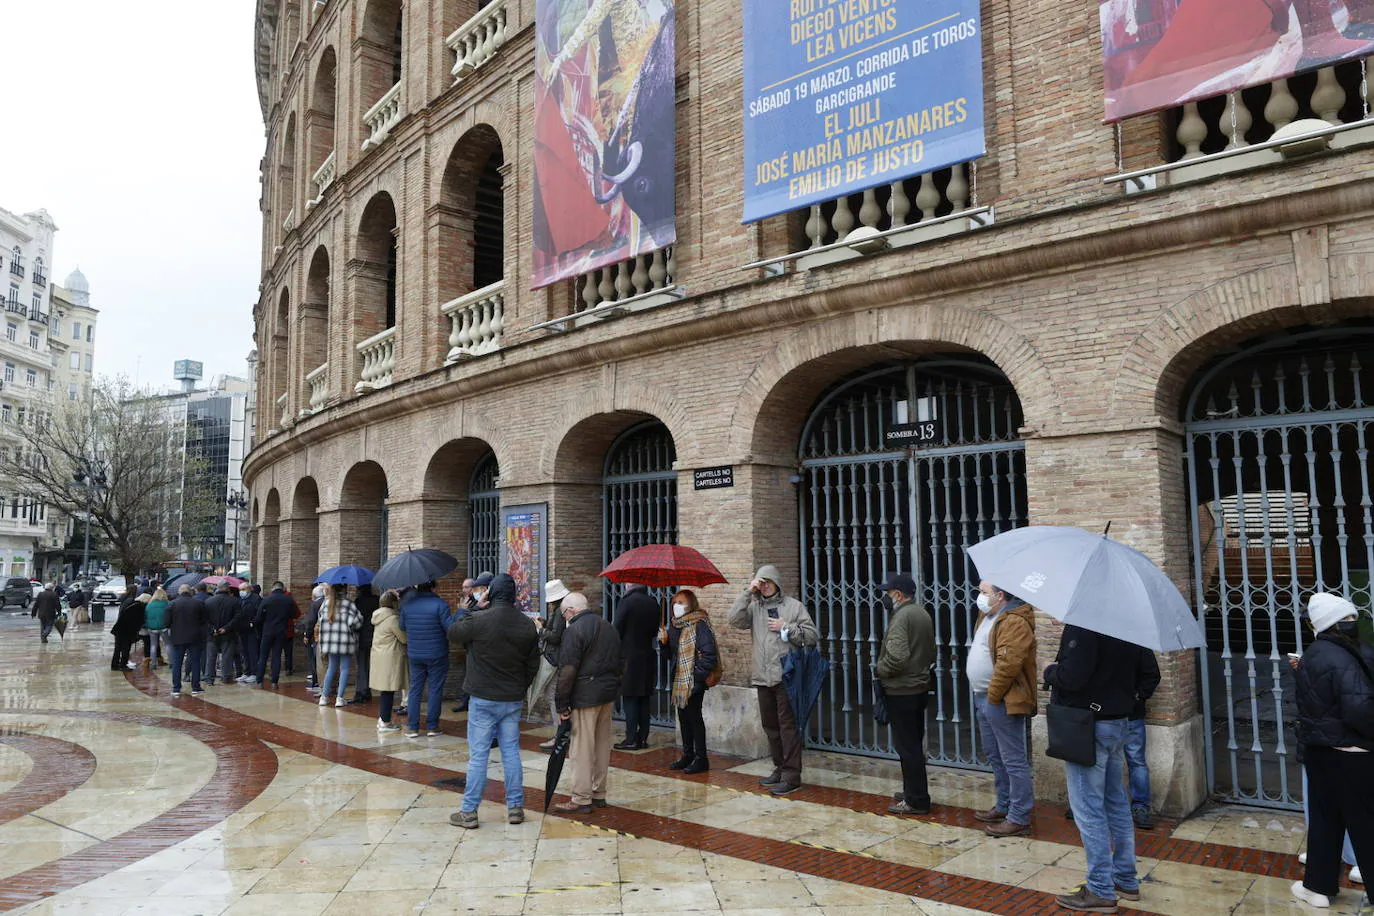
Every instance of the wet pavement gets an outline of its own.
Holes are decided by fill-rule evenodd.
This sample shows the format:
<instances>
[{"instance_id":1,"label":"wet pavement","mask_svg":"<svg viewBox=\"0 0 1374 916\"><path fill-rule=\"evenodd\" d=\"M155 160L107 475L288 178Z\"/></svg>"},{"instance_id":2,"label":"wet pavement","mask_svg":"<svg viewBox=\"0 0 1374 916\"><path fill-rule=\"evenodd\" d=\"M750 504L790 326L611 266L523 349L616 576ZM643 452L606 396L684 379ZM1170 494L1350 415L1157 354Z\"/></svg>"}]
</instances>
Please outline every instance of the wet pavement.
<instances>
[{"instance_id":1,"label":"wet pavement","mask_svg":"<svg viewBox=\"0 0 1374 916\"><path fill-rule=\"evenodd\" d=\"M103 626L89 625L41 646L31 619L5 614L0 628L0 908L37 913L308 914L680 914L855 916L1060 913L1053 898L1082 882L1084 861L1076 830L1057 806L1040 806L1031 838L991 839L972 815L991 804L989 776L933 769L934 811L930 817L900 818L885 812L900 777L894 762L808 752L805 789L778 800L757 785L768 763L716 757L709 773L686 776L665 768L677 756L670 732L656 729L650 750L613 754L608 807L574 819L540 815L547 758L536 746L550 731L530 726L522 738L528 821L506 825L498 753L493 753L480 830L461 830L447 823L459 800L449 781L467 769L463 717L444 710L443 737L412 739L376 733L374 706L320 707L295 677L274 692L235 684L210 687L202 697L171 697L165 669L110 672L111 639ZM1121 909L1180 916L1317 913L1292 899L1288 885L1301 876L1302 820L1297 815L1223 806L1137 834L1143 899ZM1346 888L1327 913L1354 914L1359 891Z\"/></svg>"}]
</instances>

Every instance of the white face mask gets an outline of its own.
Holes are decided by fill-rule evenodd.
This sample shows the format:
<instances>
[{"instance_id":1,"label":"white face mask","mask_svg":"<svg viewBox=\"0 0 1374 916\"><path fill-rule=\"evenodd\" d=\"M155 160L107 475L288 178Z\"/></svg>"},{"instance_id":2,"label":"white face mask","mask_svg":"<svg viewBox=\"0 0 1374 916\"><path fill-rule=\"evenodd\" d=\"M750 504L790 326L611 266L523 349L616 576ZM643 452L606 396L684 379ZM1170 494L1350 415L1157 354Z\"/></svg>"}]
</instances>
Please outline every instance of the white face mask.
<instances>
[{"instance_id":1,"label":"white face mask","mask_svg":"<svg viewBox=\"0 0 1374 916\"><path fill-rule=\"evenodd\" d=\"M675 618L682 618L688 611L688 606L675 604L673 607L673 613Z\"/></svg>"},{"instance_id":2,"label":"white face mask","mask_svg":"<svg viewBox=\"0 0 1374 916\"><path fill-rule=\"evenodd\" d=\"M981 612L986 614L991 612L991 602L987 594L979 593L976 600L977 607Z\"/></svg>"},{"instance_id":3,"label":"white face mask","mask_svg":"<svg viewBox=\"0 0 1374 916\"><path fill-rule=\"evenodd\" d=\"M250 590L243 590L239 593L242 598L247 598L252 594Z\"/></svg>"}]
</instances>

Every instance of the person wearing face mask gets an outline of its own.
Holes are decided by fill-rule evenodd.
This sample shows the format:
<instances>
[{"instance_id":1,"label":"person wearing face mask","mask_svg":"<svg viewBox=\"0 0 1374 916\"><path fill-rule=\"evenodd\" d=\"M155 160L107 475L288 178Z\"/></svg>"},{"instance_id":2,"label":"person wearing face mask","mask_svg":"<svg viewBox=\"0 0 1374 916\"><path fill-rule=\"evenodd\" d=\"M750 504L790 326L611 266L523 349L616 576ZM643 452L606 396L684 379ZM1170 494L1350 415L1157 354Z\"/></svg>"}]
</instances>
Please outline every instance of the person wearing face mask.
<instances>
[{"instance_id":1,"label":"person wearing face mask","mask_svg":"<svg viewBox=\"0 0 1374 916\"><path fill-rule=\"evenodd\" d=\"M775 565L761 566L748 587L735 601L728 615L729 625L736 629L750 630L752 635L751 682L756 689L762 726L769 743L774 771L759 782L774 795L781 796L801 789L802 753L803 742L789 698L782 684L782 665L784 657L793 649L818 645L818 632L804 605L784 592L781 573Z\"/></svg>"},{"instance_id":2,"label":"person wearing face mask","mask_svg":"<svg viewBox=\"0 0 1374 916\"><path fill-rule=\"evenodd\" d=\"M258 654L260 643L259 617L261 613L262 601L260 589L246 583L240 587L240 612L236 620L235 629L241 644L240 649L246 664L246 671L236 680L242 684L257 684Z\"/></svg>"},{"instance_id":3,"label":"person wearing face mask","mask_svg":"<svg viewBox=\"0 0 1374 916\"><path fill-rule=\"evenodd\" d=\"M996 802L990 809L974 813L977 819L988 824L984 831L990 836L1003 837L1029 834L1034 796L1028 753L1029 720L1036 713L1036 643L1033 616L1029 607L1017 597L987 581L980 582L977 598L978 620L966 666L983 745L995 778Z\"/></svg>"},{"instance_id":4,"label":"person wearing face mask","mask_svg":"<svg viewBox=\"0 0 1374 916\"><path fill-rule=\"evenodd\" d=\"M462 586L462 596L455 609L455 620L475 611L487 608L491 605L490 590L495 575L490 572L480 572L476 578L465 579ZM469 711L470 697L463 687L466 677L468 658L466 649L454 647L451 655L456 685L456 702L451 710L456 713Z\"/></svg>"},{"instance_id":5,"label":"person wearing face mask","mask_svg":"<svg viewBox=\"0 0 1374 916\"><path fill-rule=\"evenodd\" d=\"M669 765L669 769L691 774L709 771L705 726L702 710L705 692L709 688L711 675L718 672L719 656L716 639L708 616L700 606L694 592L684 589L673 596L672 619L668 627L659 629L659 641L668 646L672 674L671 703L677 710L682 739L683 756Z\"/></svg>"},{"instance_id":6,"label":"person wearing face mask","mask_svg":"<svg viewBox=\"0 0 1374 916\"><path fill-rule=\"evenodd\" d=\"M903 789L888 808L890 813L901 815L930 814L931 802L928 787L924 742L928 693L931 682L930 670L935 658L934 625L929 613L915 601L916 586L911 576L899 573L890 576L880 587L889 614L875 671L885 691L895 750L899 756L903 779Z\"/></svg>"},{"instance_id":7,"label":"person wearing face mask","mask_svg":"<svg viewBox=\"0 0 1374 916\"><path fill-rule=\"evenodd\" d=\"M1358 611L1352 603L1339 595L1320 593L1309 599L1308 620L1316 636L1296 665L1297 736L1307 782L1309 822L1305 878L1291 886L1292 894L1301 901L1325 909L1338 891L1343 837L1347 832L1361 873L1374 866L1374 650L1358 641Z\"/></svg>"}]
</instances>

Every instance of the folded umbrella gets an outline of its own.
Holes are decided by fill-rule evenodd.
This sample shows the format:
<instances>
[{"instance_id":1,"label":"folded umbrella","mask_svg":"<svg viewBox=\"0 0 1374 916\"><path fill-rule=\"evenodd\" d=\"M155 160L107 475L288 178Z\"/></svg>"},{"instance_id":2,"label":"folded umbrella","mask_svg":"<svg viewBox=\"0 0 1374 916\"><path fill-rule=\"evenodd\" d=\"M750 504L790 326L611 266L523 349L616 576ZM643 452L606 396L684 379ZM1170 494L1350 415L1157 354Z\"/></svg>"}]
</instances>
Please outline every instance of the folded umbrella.
<instances>
[{"instance_id":1,"label":"folded umbrella","mask_svg":"<svg viewBox=\"0 0 1374 916\"><path fill-rule=\"evenodd\" d=\"M435 580L454 571L458 565L458 559L444 552L433 549L408 549L385 563L375 574L371 583L376 590L381 591L411 587Z\"/></svg>"},{"instance_id":2,"label":"folded umbrella","mask_svg":"<svg viewBox=\"0 0 1374 916\"><path fill-rule=\"evenodd\" d=\"M701 587L728 581L708 559L694 548L672 544L650 544L624 552L615 558L599 575L613 582L642 584L651 587Z\"/></svg>"},{"instance_id":3,"label":"folded umbrella","mask_svg":"<svg viewBox=\"0 0 1374 916\"><path fill-rule=\"evenodd\" d=\"M1206 638L1193 613L1174 583L1145 554L1102 535L1074 527L1032 526L1008 531L966 549L981 577L1061 621L1160 652L1203 647Z\"/></svg>"},{"instance_id":4,"label":"folded umbrella","mask_svg":"<svg viewBox=\"0 0 1374 916\"><path fill-rule=\"evenodd\" d=\"M374 579L373 571L365 567L354 565L342 565L326 569L312 582L330 585L347 585L358 586L371 584Z\"/></svg>"},{"instance_id":5,"label":"folded umbrella","mask_svg":"<svg viewBox=\"0 0 1374 916\"><path fill-rule=\"evenodd\" d=\"M816 703L822 686L831 666L830 662L822 655L817 647L792 648L782 660L782 685L792 707L798 733L803 735L811 712Z\"/></svg>"},{"instance_id":6,"label":"folded umbrella","mask_svg":"<svg viewBox=\"0 0 1374 916\"><path fill-rule=\"evenodd\" d=\"M570 745L571 719L561 722L556 733L546 772L544 803L543 811L547 813L558 785Z\"/></svg>"},{"instance_id":7,"label":"folded umbrella","mask_svg":"<svg viewBox=\"0 0 1374 916\"><path fill-rule=\"evenodd\" d=\"M54 619L54 627L59 634L59 638L63 638L68 625L68 618L67 613L63 611Z\"/></svg>"}]
</instances>

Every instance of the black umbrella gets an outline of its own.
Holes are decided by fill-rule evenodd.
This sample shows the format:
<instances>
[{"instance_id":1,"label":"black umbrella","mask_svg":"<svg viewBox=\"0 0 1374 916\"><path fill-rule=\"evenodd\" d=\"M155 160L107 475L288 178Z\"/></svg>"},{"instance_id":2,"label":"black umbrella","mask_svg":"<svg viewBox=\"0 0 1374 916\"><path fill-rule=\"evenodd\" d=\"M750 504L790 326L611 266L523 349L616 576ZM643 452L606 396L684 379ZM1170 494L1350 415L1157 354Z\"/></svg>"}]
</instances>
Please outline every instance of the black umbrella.
<instances>
[{"instance_id":1,"label":"black umbrella","mask_svg":"<svg viewBox=\"0 0 1374 916\"><path fill-rule=\"evenodd\" d=\"M374 590L381 591L411 587L435 580L454 571L458 565L458 560L445 552L433 549L410 549L387 561L375 575L372 581Z\"/></svg>"},{"instance_id":2,"label":"black umbrella","mask_svg":"<svg viewBox=\"0 0 1374 916\"><path fill-rule=\"evenodd\" d=\"M544 813L548 811L558 784L570 746L571 718L561 723L556 733L546 772L544 807Z\"/></svg>"}]
</instances>

